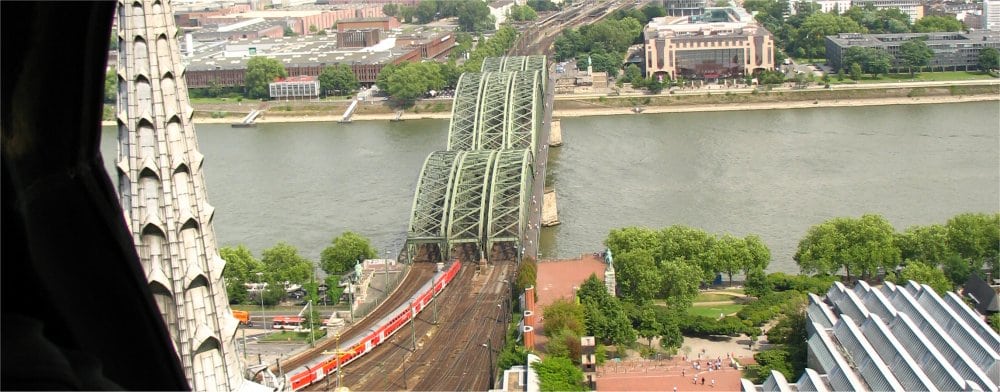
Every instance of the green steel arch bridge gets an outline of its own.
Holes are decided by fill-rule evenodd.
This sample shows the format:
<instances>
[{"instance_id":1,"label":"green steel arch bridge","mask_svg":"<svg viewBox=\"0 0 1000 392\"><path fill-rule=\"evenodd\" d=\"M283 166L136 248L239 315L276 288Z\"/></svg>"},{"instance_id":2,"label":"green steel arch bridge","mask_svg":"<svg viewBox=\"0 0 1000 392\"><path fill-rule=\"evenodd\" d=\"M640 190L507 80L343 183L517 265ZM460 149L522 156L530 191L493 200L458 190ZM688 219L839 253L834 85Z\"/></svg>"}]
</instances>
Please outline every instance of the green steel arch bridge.
<instances>
[{"instance_id":1,"label":"green steel arch bridge","mask_svg":"<svg viewBox=\"0 0 1000 392\"><path fill-rule=\"evenodd\" d=\"M483 61L482 72L464 73L457 84L449 130L447 151L432 152L424 162L415 192L406 242L406 252L410 260L445 260L456 256L463 260L498 259L519 261L524 249L522 243L528 230L531 197L534 181L534 155L542 126L548 75L545 56L489 57Z\"/></svg>"}]
</instances>

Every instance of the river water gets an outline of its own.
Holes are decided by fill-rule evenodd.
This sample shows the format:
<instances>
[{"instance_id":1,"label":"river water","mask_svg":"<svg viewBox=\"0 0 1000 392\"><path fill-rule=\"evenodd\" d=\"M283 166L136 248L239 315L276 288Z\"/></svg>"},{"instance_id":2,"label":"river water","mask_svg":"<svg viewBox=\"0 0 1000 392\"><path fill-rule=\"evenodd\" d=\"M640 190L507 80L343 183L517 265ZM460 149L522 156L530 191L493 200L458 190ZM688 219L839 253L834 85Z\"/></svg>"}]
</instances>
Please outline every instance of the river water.
<instances>
[{"instance_id":1,"label":"river water","mask_svg":"<svg viewBox=\"0 0 1000 392\"><path fill-rule=\"evenodd\" d=\"M758 234L772 250L771 271L797 272L791 255L809 227L832 217L881 213L899 230L914 224L942 223L960 212L996 212L1000 207L1000 106L996 102L731 112L649 114L562 119L564 146L550 149L548 184L557 190L560 225L542 230L542 258L566 258L603 249L602 242L611 228L636 225L657 228L675 224L699 227L713 233ZM313 261L338 233L351 229L369 237L379 250L399 250L405 238L414 189L424 158L446 145L447 120L409 120L404 122L366 121L349 124L325 123L260 124L257 128L231 128L226 124L197 125L210 201L216 208L215 230L221 246L246 245L256 254L280 241L288 242ZM109 171L117 154L114 127L104 128L102 151Z\"/></svg>"}]
</instances>

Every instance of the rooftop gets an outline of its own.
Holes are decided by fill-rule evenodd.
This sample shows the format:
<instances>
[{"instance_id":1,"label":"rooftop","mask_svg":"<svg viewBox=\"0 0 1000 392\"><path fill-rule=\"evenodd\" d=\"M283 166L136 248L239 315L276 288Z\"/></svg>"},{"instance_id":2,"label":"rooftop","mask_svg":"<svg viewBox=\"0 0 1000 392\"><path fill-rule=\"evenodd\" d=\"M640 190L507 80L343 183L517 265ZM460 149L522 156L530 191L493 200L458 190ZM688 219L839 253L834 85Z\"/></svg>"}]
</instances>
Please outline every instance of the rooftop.
<instances>
[{"instance_id":1,"label":"rooftop","mask_svg":"<svg viewBox=\"0 0 1000 392\"><path fill-rule=\"evenodd\" d=\"M952 43L957 44L966 44L980 42L1000 42L1000 31L976 31L974 32L945 32L921 33L877 34L843 33L833 36L827 36L827 39L843 46L875 46L903 42L915 38L925 39L929 43L948 44Z\"/></svg>"},{"instance_id":2,"label":"rooftop","mask_svg":"<svg viewBox=\"0 0 1000 392\"><path fill-rule=\"evenodd\" d=\"M711 7L705 9L705 14L686 17L673 17L669 16L652 18L644 29L645 39L661 38L683 36L714 36L767 34L767 30L758 25L754 18L742 8L730 7Z\"/></svg>"}]
</instances>

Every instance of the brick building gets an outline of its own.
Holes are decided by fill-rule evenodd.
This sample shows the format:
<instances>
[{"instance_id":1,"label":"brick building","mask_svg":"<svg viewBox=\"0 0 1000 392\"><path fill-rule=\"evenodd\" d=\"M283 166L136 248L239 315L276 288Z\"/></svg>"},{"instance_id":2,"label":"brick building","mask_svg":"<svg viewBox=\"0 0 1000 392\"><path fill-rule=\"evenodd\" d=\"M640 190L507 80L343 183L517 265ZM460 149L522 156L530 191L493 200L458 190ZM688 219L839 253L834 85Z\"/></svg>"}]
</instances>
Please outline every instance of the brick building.
<instances>
[{"instance_id":1,"label":"brick building","mask_svg":"<svg viewBox=\"0 0 1000 392\"><path fill-rule=\"evenodd\" d=\"M401 26L400 22L396 18L387 16L385 17L362 17L345 19L337 22L338 33L349 30L357 30L378 29L384 33Z\"/></svg>"},{"instance_id":2,"label":"brick building","mask_svg":"<svg viewBox=\"0 0 1000 392\"><path fill-rule=\"evenodd\" d=\"M381 37L381 30L374 28L370 29L360 30L344 30L340 31L336 34L337 40L337 46L340 48L360 48L372 46L379 42Z\"/></svg>"}]
</instances>

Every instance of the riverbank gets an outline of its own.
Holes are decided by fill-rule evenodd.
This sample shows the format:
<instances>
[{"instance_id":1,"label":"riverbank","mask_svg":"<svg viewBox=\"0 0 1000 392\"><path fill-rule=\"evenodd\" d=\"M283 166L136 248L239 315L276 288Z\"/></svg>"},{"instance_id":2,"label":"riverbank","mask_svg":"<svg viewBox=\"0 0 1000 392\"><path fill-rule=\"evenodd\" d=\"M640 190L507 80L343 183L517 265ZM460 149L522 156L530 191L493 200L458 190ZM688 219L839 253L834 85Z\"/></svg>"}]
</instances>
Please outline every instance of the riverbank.
<instances>
[{"instance_id":1,"label":"riverbank","mask_svg":"<svg viewBox=\"0 0 1000 392\"><path fill-rule=\"evenodd\" d=\"M790 91L759 94L721 94L717 92L708 92L703 95L686 94L670 95L621 97L585 96L558 96L553 113L553 118L636 114L636 108L643 114L652 113L672 113L794 109L803 108L935 104L1000 100L996 84L988 87L957 92L941 87L935 89L910 87L893 89L887 88L880 91L856 91L850 94L844 91L814 90L799 92ZM341 120L336 110L284 110L266 112L256 123L333 122ZM439 102L434 104L434 111L427 111L427 103L421 112L404 112L400 120L435 119L449 119L452 111ZM376 108L368 107L353 116L352 121L387 121L395 119L396 114L389 110L382 111ZM239 122L243 114L236 108L230 108L229 115L223 117L195 116L195 124L222 124ZM196 112L217 112L226 109L215 106L204 108L196 108ZM103 121L101 125L114 126L114 121ZM884 96L872 96L882 92Z\"/></svg>"}]
</instances>

